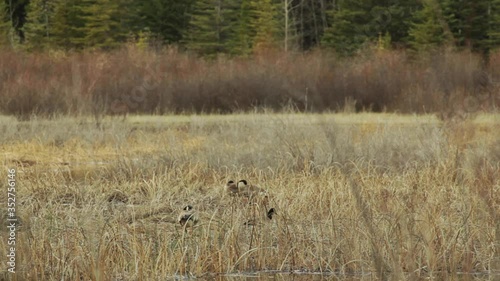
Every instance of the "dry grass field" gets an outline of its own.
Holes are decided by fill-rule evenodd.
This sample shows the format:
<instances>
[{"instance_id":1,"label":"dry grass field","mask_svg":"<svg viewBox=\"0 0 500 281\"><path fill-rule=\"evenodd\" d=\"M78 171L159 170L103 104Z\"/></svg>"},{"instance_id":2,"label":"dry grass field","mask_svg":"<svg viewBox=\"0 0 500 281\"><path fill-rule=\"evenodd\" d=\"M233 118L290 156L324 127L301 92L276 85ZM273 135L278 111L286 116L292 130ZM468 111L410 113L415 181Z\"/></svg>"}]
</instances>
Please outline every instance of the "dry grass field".
<instances>
[{"instance_id":1,"label":"dry grass field","mask_svg":"<svg viewBox=\"0 0 500 281\"><path fill-rule=\"evenodd\" d=\"M443 123L433 116L417 116L386 114L282 114L260 113L227 115L134 116L104 119L98 128L91 119L66 117L61 119L20 121L9 117L0 117L1 216L5 222L8 169L16 168L16 209L20 224L16 238L16 274L7 273L6 254L1 254L0 279L17 280L165 280L184 277L215 278L222 274L242 272L323 272L346 278L367 276L372 279L412 280L461 273L481 273L494 280L500 276L500 115L479 115L473 120ZM245 179L269 192L268 206L232 197L223 191L227 181ZM199 223L185 232L177 221L178 212L188 204L195 208ZM6 228L2 227L0 249L8 249ZM269 206L277 210L272 220L263 218ZM250 219L257 221L252 227L244 224Z\"/></svg>"}]
</instances>

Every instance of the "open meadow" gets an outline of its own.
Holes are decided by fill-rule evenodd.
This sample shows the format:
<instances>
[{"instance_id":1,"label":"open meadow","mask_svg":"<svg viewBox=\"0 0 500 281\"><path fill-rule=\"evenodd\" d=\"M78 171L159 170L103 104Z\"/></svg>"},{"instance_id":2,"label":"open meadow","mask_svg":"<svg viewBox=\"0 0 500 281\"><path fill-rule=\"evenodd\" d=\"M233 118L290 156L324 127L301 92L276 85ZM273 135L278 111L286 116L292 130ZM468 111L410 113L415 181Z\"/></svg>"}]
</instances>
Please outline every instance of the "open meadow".
<instances>
[{"instance_id":1,"label":"open meadow","mask_svg":"<svg viewBox=\"0 0 500 281\"><path fill-rule=\"evenodd\" d=\"M167 280L184 277L219 278L223 274L268 272L324 273L351 280L418 280L422 278L464 274L464 280L480 275L491 280L500 278L500 115L489 114L462 121L444 122L432 115L362 114L313 114L261 112L229 115L194 115L105 117L97 126L93 118L73 117L20 121L12 117L0 117L0 175L2 192L0 212L3 222L8 216L6 200L8 169L16 169L16 209L19 226L16 235L16 275L8 274L6 255L1 254L0 279L19 280ZM244 179L266 190L269 195L267 204L249 202L226 194L224 187L228 181ZM199 222L185 232L177 220L178 214L186 204L194 206ZM2 226L0 248L8 249L7 230ZM270 220L264 216L271 206L277 214ZM251 226L244 223L250 220L256 220Z\"/></svg>"}]
</instances>

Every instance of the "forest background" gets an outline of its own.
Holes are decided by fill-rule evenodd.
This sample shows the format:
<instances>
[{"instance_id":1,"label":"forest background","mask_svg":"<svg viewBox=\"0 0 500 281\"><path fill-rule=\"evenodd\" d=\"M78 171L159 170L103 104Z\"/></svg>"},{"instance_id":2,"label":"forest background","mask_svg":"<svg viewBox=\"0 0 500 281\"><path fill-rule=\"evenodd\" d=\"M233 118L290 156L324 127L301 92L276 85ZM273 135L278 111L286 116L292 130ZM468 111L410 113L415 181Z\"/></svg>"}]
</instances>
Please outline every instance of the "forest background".
<instances>
[{"instance_id":1,"label":"forest background","mask_svg":"<svg viewBox=\"0 0 500 281\"><path fill-rule=\"evenodd\" d=\"M318 111L343 109L413 113L439 112L444 116L498 108L499 54L496 50L500 45L500 0L461 1L457 0L358 0L354 1L322 0L87 0L0 0L0 65L0 96L2 112L24 118L34 115L46 115L91 113L98 114L190 112L214 112L225 113L263 108L281 109L291 107L303 111Z\"/></svg>"}]
</instances>

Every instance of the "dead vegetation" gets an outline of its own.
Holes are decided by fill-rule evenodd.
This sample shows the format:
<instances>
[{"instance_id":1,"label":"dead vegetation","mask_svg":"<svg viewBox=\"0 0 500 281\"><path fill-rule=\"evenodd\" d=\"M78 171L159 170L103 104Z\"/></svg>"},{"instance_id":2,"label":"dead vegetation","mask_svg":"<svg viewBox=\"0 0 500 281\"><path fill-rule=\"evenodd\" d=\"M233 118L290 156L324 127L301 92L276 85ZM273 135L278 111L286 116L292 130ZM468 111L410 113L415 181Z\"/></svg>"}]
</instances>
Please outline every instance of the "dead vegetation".
<instances>
[{"instance_id":1,"label":"dead vegetation","mask_svg":"<svg viewBox=\"0 0 500 281\"><path fill-rule=\"evenodd\" d=\"M291 109L307 112L343 111L341 110L410 113L438 113L443 120L464 119L478 112L492 112L500 108L500 53L492 53L489 66L482 65L480 57L471 53L443 52L430 57L414 58L403 52L391 51L368 51L356 58L340 59L327 52L313 52L305 54L294 54L268 53L246 59L221 57L209 61L194 57L171 48L154 52L141 50L131 46L109 53L16 53L7 50L0 52L0 113L14 116L21 120L28 120L32 118L52 118L60 116L93 116L98 124L105 115L125 117L129 114L212 113L229 113L268 109L279 111Z\"/></svg>"},{"instance_id":2,"label":"dead vegetation","mask_svg":"<svg viewBox=\"0 0 500 281\"><path fill-rule=\"evenodd\" d=\"M229 116L208 116L129 117L124 121L103 118L100 129L90 119L36 120L21 122L6 118L1 119L0 126L10 126L1 137L2 166L18 168L18 211L23 223L18 235L18 271L13 280L74 280L163 280L175 276L204 276L217 274L268 270L314 272L327 272L342 275L372 273L380 278L413 279L457 272L498 274L500 183L499 118L495 115L479 116L474 120L451 124L439 122L436 118L382 114L340 115L286 114L242 114ZM244 223L265 216L268 210L258 204L250 204L226 193L225 184L231 179L247 179L269 193L269 206L277 210L272 219L249 225ZM185 233L177 220L179 212L186 204L195 207L199 221L191 231ZM8 247L3 238L0 247ZM6 168L0 174L5 178Z\"/></svg>"}]
</instances>

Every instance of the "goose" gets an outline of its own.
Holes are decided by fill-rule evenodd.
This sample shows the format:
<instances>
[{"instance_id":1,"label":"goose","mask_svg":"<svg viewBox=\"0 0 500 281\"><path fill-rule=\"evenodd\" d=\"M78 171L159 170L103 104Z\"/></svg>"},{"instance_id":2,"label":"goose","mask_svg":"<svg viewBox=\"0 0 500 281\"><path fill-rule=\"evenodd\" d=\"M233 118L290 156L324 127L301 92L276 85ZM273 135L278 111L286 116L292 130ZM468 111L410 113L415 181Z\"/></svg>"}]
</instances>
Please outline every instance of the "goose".
<instances>
[{"instance_id":1,"label":"goose","mask_svg":"<svg viewBox=\"0 0 500 281\"><path fill-rule=\"evenodd\" d=\"M240 194L245 196L250 197L258 194L267 196L265 191L259 187L254 185L249 185L247 181L243 179L239 181L237 185L237 188Z\"/></svg>"},{"instance_id":2,"label":"goose","mask_svg":"<svg viewBox=\"0 0 500 281\"><path fill-rule=\"evenodd\" d=\"M237 185L241 195L248 198L248 202L251 203L257 203L263 205L267 210L267 208L269 201L269 196L267 192L263 189L255 185L248 184L246 180L243 179L238 182L238 185Z\"/></svg>"},{"instance_id":3,"label":"goose","mask_svg":"<svg viewBox=\"0 0 500 281\"><path fill-rule=\"evenodd\" d=\"M271 208L266 212L265 216L260 217L261 221L273 220L272 219L275 214L276 216L276 212L275 208ZM244 223L244 225L249 226L254 226L258 223L255 219L251 219Z\"/></svg>"},{"instance_id":4,"label":"goose","mask_svg":"<svg viewBox=\"0 0 500 281\"><path fill-rule=\"evenodd\" d=\"M232 180L230 180L226 185L226 192L231 195L237 195L239 193L239 189L237 184Z\"/></svg>"},{"instance_id":5,"label":"goose","mask_svg":"<svg viewBox=\"0 0 500 281\"><path fill-rule=\"evenodd\" d=\"M191 227L195 225L198 221L194 213L194 208L190 205L186 205L182 210L178 217L178 221L183 228Z\"/></svg>"}]
</instances>

